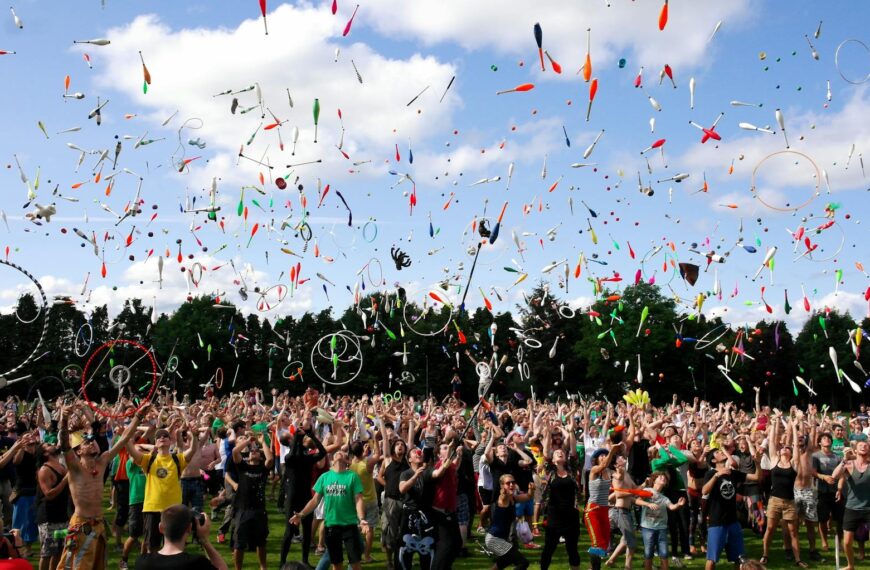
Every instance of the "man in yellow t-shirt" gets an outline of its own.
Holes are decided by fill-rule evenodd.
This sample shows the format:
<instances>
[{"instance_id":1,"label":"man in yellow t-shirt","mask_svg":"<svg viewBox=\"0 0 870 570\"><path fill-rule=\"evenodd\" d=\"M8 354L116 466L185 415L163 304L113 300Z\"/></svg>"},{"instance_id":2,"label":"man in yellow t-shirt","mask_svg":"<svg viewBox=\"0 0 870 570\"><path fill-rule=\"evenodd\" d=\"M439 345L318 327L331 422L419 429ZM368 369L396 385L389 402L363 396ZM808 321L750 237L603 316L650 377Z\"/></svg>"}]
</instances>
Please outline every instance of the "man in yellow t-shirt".
<instances>
[{"instance_id":1,"label":"man in yellow t-shirt","mask_svg":"<svg viewBox=\"0 0 870 570\"><path fill-rule=\"evenodd\" d=\"M197 431L192 431L191 446L181 454L170 451L171 435L168 429L157 429L155 436L155 444L151 453L144 453L134 446L128 444L127 448L130 458L142 469L146 476L145 497L142 510L144 527L144 548L149 552L157 552L161 547L162 535L159 530L160 518L162 511L172 505L181 503L182 496L180 475L200 446ZM176 440L181 435L179 429L176 433Z\"/></svg>"},{"instance_id":2,"label":"man in yellow t-shirt","mask_svg":"<svg viewBox=\"0 0 870 570\"><path fill-rule=\"evenodd\" d=\"M380 446L376 445L372 446L373 452L369 457L363 457L366 446L362 441L355 441L350 448L352 461L349 469L357 474L362 481L363 497L365 508L365 519L368 523L367 527L363 530L365 542L365 549L363 555L363 563L369 563L373 561L371 554L373 539L373 530L378 522L378 506L377 495L374 483L373 471L376 465L381 461Z\"/></svg>"}]
</instances>

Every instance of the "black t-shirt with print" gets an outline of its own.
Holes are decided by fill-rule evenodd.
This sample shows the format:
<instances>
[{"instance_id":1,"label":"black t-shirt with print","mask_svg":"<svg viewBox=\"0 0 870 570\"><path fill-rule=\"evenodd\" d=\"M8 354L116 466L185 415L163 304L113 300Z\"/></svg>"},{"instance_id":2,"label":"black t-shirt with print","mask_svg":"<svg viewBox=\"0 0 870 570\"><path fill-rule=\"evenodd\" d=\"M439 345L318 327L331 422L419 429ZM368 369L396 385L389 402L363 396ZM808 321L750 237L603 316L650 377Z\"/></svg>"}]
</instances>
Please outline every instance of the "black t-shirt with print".
<instances>
[{"instance_id":1,"label":"black t-shirt with print","mask_svg":"<svg viewBox=\"0 0 870 570\"><path fill-rule=\"evenodd\" d=\"M709 519L708 523L710 527L719 526L727 526L737 521L737 511L736 496L738 486L746 481L746 474L740 471L732 470L729 475L719 477L709 495L707 499L707 506ZM706 473L704 480L705 484L713 478L716 471L712 469Z\"/></svg>"}]
</instances>

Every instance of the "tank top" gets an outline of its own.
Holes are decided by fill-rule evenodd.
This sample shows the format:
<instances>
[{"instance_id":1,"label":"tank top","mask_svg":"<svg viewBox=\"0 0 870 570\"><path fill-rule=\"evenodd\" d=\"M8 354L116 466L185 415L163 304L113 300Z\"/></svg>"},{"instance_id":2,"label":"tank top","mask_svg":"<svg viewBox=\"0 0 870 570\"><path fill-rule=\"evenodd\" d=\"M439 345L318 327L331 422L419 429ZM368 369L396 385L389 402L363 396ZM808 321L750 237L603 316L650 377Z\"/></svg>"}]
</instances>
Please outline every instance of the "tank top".
<instances>
[{"instance_id":1,"label":"tank top","mask_svg":"<svg viewBox=\"0 0 870 570\"><path fill-rule=\"evenodd\" d=\"M609 502L611 479L604 479L599 477L598 479L592 480L589 481L589 501L590 503L602 506L608 506Z\"/></svg>"},{"instance_id":2,"label":"tank top","mask_svg":"<svg viewBox=\"0 0 870 570\"><path fill-rule=\"evenodd\" d=\"M846 508L851 510L862 511L866 511L870 510L870 465L862 474L855 468L848 476L846 480L847 488Z\"/></svg>"},{"instance_id":3,"label":"tank top","mask_svg":"<svg viewBox=\"0 0 870 570\"><path fill-rule=\"evenodd\" d=\"M794 484L797 474L794 468L790 466L787 468L782 468L777 465L771 470L771 496L789 501L794 501Z\"/></svg>"},{"instance_id":4,"label":"tank top","mask_svg":"<svg viewBox=\"0 0 870 570\"><path fill-rule=\"evenodd\" d=\"M516 516L516 509L513 503L506 507L500 507L497 502L493 505L492 522L487 533L504 540L508 540L510 530L513 522Z\"/></svg>"},{"instance_id":5,"label":"tank top","mask_svg":"<svg viewBox=\"0 0 870 570\"><path fill-rule=\"evenodd\" d=\"M46 499L42 491L41 487L38 487L36 498L36 524L50 523L54 524L65 523L69 520L68 512L68 508L70 496L68 484L61 492L52 499ZM49 465L44 465L53 472L56 478L55 485L62 479L63 475Z\"/></svg>"}]
</instances>

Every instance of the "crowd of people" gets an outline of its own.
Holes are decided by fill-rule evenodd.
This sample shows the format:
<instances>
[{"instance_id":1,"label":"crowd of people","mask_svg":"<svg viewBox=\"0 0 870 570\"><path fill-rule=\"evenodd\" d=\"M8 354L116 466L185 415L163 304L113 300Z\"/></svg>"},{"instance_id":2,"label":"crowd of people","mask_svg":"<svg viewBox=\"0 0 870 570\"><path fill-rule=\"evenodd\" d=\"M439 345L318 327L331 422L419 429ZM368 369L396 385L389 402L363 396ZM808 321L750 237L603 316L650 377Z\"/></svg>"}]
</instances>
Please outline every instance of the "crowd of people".
<instances>
[{"instance_id":1,"label":"crowd of people","mask_svg":"<svg viewBox=\"0 0 870 570\"><path fill-rule=\"evenodd\" d=\"M863 558L870 520L870 430L866 408L845 413L815 408L781 410L756 403L754 407L673 400L669 405L582 400L460 401L459 389L442 399L335 396L309 388L301 395L257 390L195 400L164 391L149 404L115 403L89 404L70 395L43 406L7 397L0 432L0 497L2 508L0 558L38 563L40 570L103 569L112 547L120 553L119 569L228 568L211 539L230 546L235 570L243 568L246 553L255 553L258 568L266 570L270 511L279 510L284 529L276 565L282 568L355 568L378 559L392 570L452 568L458 558L480 549L496 568L552 567L553 556L563 544L571 568L631 567L640 558L645 568L679 566L694 558L704 559L708 570L729 562L746 569L762 568L779 547L796 567L830 567L841 552L848 570ZM184 550L191 539L200 544L202 555ZM585 532L591 545L581 552L580 541ZM746 548L744 534L758 535Z\"/></svg>"}]
</instances>

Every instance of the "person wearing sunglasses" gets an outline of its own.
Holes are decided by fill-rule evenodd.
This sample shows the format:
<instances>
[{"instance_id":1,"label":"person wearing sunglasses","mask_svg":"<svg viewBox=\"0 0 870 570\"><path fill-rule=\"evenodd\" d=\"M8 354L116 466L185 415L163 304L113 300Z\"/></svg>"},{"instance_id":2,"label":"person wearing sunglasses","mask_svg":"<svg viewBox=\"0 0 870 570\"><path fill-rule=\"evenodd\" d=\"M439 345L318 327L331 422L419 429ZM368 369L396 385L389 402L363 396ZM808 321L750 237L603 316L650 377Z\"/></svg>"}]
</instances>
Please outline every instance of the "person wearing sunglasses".
<instances>
[{"instance_id":1,"label":"person wearing sunglasses","mask_svg":"<svg viewBox=\"0 0 870 570\"><path fill-rule=\"evenodd\" d=\"M529 562L520 551L515 541L511 540L511 531L516 519L516 503L528 501L531 496L527 493L519 493L516 481L512 474L504 474L499 479L499 492L498 497L492 507L492 521L485 537L485 544L487 549L495 558L495 564L499 570L512 566L519 570L524 570L529 567Z\"/></svg>"}]
</instances>

